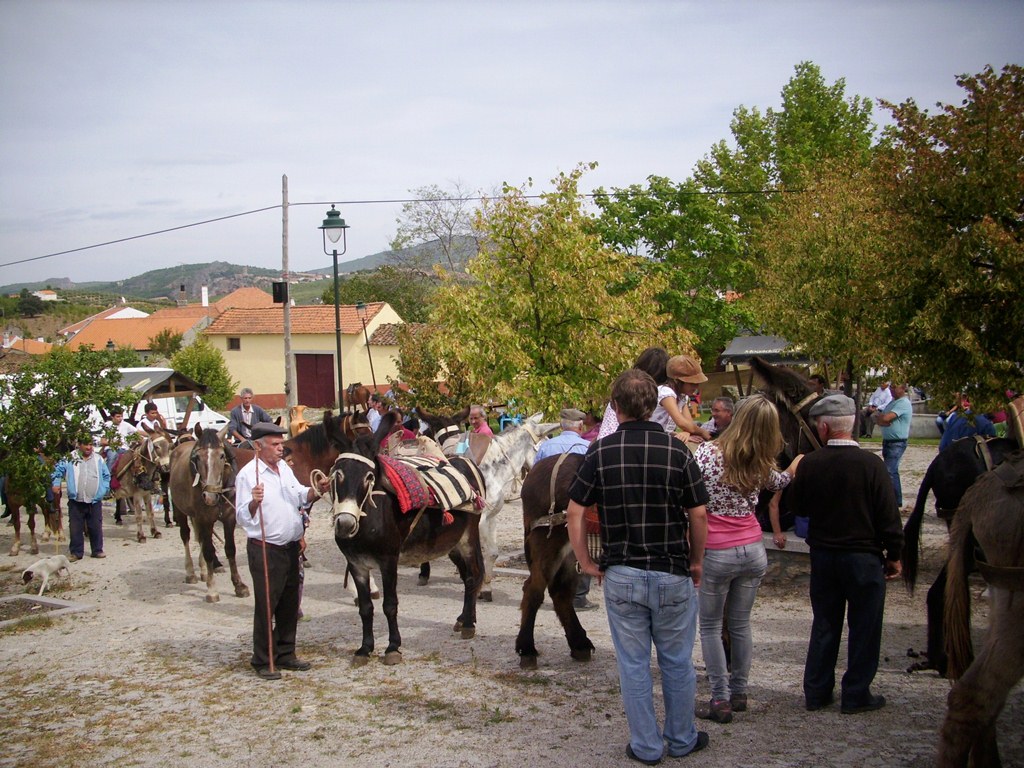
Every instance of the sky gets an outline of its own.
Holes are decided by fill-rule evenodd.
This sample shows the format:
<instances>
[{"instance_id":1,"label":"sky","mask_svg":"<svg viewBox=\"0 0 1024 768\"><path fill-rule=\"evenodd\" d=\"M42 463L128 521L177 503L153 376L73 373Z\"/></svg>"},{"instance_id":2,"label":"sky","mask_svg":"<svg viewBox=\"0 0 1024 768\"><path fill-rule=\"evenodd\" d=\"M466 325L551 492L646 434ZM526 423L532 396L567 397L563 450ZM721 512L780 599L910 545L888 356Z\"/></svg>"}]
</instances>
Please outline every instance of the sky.
<instances>
[{"instance_id":1,"label":"sky","mask_svg":"<svg viewBox=\"0 0 1024 768\"><path fill-rule=\"evenodd\" d=\"M927 2L920 0L721 2L505 0L219 2L175 0L0 0L0 284L61 278L112 281L175 265L217 261L281 269L283 257L282 176L288 177L288 259L293 272L330 266L318 227L332 202L350 225L343 262L385 250L395 233L400 201L427 184L485 192L533 180L532 194L551 189L550 179L587 161L600 164L582 179L582 190L643 184L652 173L682 182L715 142L730 138L730 119L736 107L778 108L781 90L802 60L817 63L828 83L845 78L847 94L900 103L912 97L922 108L963 100L955 76L1024 61L1024 1ZM96 248L90 246L180 227L185 228ZM876 106L876 123L883 124L889 113Z\"/></svg>"}]
</instances>

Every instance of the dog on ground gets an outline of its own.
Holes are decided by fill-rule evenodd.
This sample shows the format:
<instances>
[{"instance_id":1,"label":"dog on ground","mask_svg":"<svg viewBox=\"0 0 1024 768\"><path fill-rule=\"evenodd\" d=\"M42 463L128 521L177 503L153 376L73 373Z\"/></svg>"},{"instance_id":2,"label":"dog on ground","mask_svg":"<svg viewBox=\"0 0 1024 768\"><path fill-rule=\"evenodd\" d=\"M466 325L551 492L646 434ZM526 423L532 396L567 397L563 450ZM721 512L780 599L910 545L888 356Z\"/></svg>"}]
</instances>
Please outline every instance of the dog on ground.
<instances>
[{"instance_id":1,"label":"dog on ground","mask_svg":"<svg viewBox=\"0 0 1024 768\"><path fill-rule=\"evenodd\" d=\"M48 585L49 578L63 572L70 577L70 563L67 557L63 555L56 555L37 561L23 571L23 583L27 584L37 575L42 576L42 582L38 596L42 596Z\"/></svg>"}]
</instances>

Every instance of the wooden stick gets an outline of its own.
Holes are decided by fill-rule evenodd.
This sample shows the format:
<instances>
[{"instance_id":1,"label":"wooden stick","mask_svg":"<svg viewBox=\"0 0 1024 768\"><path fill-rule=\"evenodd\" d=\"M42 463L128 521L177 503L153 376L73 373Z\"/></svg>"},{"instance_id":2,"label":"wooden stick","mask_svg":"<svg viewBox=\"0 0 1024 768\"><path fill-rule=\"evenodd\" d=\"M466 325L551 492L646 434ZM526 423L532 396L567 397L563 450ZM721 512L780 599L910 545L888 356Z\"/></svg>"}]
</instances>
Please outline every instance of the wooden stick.
<instances>
[{"instance_id":1,"label":"wooden stick","mask_svg":"<svg viewBox=\"0 0 1024 768\"><path fill-rule=\"evenodd\" d=\"M273 624L271 608L270 592L269 571L267 560L267 552L265 526L262 511L262 500L257 509L259 516L260 524L264 582L265 588L265 606L267 618L267 633L269 668L271 673L275 672L273 637ZM259 484L259 472L258 467L259 455L254 457L255 467L256 486Z\"/></svg>"}]
</instances>

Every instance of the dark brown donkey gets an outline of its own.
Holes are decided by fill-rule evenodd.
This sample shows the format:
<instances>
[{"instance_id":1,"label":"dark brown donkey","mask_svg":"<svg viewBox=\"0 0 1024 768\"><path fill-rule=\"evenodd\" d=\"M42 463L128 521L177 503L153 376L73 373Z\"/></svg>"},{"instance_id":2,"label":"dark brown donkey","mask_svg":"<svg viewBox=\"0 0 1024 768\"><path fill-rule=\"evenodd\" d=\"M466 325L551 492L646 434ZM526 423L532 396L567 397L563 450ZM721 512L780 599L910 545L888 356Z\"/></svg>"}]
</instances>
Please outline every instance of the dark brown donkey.
<instances>
[{"instance_id":1,"label":"dark brown donkey","mask_svg":"<svg viewBox=\"0 0 1024 768\"><path fill-rule=\"evenodd\" d=\"M563 627L572 658L579 661L590 661L594 646L580 623L573 604L579 578L576 567L577 561L569 541L564 512L568 504L568 490L583 459L580 454L563 454L544 459L534 464L523 483L521 494L522 501L526 559L530 574L523 586L520 629L516 641L516 651L520 658L520 668L536 669L538 653L534 639L536 617L547 589L552 599L555 611Z\"/></svg>"}]
</instances>

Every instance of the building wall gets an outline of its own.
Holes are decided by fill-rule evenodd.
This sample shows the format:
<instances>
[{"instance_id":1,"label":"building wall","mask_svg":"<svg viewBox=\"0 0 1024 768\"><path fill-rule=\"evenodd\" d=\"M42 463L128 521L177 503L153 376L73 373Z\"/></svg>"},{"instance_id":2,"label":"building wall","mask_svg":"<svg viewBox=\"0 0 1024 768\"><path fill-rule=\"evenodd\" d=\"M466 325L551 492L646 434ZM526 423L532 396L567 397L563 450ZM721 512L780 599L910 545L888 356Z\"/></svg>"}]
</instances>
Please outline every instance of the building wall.
<instances>
[{"instance_id":1,"label":"building wall","mask_svg":"<svg viewBox=\"0 0 1024 768\"><path fill-rule=\"evenodd\" d=\"M266 408L282 408L286 406L285 383L284 335L265 335L243 334L232 337L240 339L241 350L227 350L228 335L206 334L212 346L221 351L231 376L242 387L252 387L257 403ZM343 381L346 385L357 381L371 387L374 377L379 388L387 387L388 376L395 378L398 374L396 360L399 356L397 346L370 346L374 370L372 377L364 335L360 334L342 334ZM291 346L293 354L314 353L335 355L336 347L334 330L323 334L292 334ZM367 337L371 336L378 326L384 323L402 323L401 318L389 306L385 306L367 325ZM237 403L236 399L228 407Z\"/></svg>"}]
</instances>

